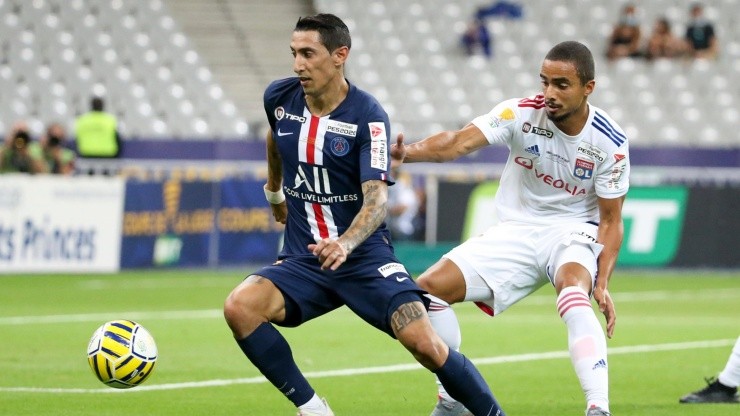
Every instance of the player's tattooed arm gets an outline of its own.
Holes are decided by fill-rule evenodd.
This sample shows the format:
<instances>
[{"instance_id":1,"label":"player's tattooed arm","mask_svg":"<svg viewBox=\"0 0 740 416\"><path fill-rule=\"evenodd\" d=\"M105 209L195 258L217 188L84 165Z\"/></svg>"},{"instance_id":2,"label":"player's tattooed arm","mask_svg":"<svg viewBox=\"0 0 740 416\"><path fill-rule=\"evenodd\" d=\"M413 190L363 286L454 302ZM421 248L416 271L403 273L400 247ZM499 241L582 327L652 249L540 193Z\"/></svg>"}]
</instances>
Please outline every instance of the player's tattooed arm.
<instances>
[{"instance_id":1,"label":"player's tattooed arm","mask_svg":"<svg viewBox=\"0 0 740 416\"><path fill-rule=\"evenodd\" d=\"M267 135L267 149L268 177L265 187L266 191L282 193L282 160L278 148L270 130ZM271 203L270 206L274 219L279 223L285 224L287 220L287 203L284 201L278 204Z\"/></svg>"},{"instance_id":2,"label":"player's tattooed arm","mask_svg":"<svg viewBox=\"0 0 740 416\"><path fill-rule=\"evenodd\" d=\"M360 244L377 229L384 220L386 216L387 210L388 186L386 182L379 180L364 181L362 185L363 199L363 205L350 226L343 235L339 238L339 242L346 251L348 255Z\"/></svg>"}]
</instances>

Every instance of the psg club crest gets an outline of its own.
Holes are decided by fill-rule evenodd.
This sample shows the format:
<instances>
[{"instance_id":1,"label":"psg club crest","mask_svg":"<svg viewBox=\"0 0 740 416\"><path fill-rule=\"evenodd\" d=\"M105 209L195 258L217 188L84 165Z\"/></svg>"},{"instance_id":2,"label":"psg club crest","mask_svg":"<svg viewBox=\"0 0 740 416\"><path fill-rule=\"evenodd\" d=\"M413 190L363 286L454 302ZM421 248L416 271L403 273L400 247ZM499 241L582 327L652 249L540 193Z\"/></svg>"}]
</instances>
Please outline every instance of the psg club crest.
<instances>
[{"instance_id":1,"label":"psg club crest","mask_svg":"<svg viewBox=\"0 0 740 416\"><path fill-rule=\"evenodd\" d=\"M350 148L349 142L345 138L340 136L335 136L331 141L330 147L331 151L334 155L339 156L339 157L344 156L349 152Z\"/></svg>"},{"instance_id":2,"label":"psg club crest","mask_svg":"<svg viewBox=\"0 0 740 416\"><path fill-rule=\"evenodd\" d=\"M584 180L589 179L593 176L594 163L581 159L576 159L573 174L580 179Z\"/></svg>"}]
</instances>

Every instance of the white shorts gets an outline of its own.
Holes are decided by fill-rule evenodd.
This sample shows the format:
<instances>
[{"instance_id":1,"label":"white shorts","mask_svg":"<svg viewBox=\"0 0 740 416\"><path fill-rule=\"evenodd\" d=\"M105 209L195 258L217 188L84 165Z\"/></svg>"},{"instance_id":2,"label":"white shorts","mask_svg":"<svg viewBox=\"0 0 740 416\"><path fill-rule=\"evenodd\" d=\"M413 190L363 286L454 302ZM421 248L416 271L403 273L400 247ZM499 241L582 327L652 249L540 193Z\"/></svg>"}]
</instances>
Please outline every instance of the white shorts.
<instances>
[{"instance_id":1,"label":"white shorts","mask_svg":"<svg viewBox=\"0 0 740 416\"><path fill-rule=\"evenodd\" d=\"M484 303L493 309L494 315L501 312L538 289L547 282L553 283L558 268L565 263L574 262L580 264L588 270L592 278L592 288L595 281L597 268L597 259L603 247L596 240L598 227L592 223L572 223L547 226L538 226L504 223L491 227L483 234L469 239L443 256L454 262L462 271L467 286L465 300Z\"/></svg>"}]
</instances>

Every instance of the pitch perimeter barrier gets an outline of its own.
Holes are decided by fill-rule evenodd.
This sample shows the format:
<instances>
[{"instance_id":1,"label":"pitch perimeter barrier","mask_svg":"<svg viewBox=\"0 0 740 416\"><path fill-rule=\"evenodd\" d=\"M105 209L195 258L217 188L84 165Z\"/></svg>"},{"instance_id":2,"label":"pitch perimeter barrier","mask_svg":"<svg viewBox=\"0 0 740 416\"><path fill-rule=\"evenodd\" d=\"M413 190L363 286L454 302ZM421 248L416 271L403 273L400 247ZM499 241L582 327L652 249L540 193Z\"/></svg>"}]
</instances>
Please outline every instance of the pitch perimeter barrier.
<instances>
[{"instance_id":1,"label":"pitch perimeter barrier","mask_svg":"<svg viewBox=\"0 0 740 416\"><path fill-rule=\"evenodd\" d=\"M21 174L0 174L0 273L78 272L116 272L119 268L122 210L124 198L124 181L120 178L98 177L82 177L72 178L44 175L32 176Z\"/></svg>"},{"instance_id":2,"label":"pitch perimeter barrier","mask_svg":"<svg viewBox=\"0 0 740 416\"><path fill-rule=\"evenodd\" d=\"M273 220L271 210L264 197L263 180L235 179L227 179L220 181L129 181L126 185L126 200L123 218L121 268L135 268L165 266L207 266L211 267L257 263L266 263L274 261L279 249L283 226Z\"/></svg>"},{"instance_id":3,"label":"pitch perimeter barrier","mask_svg":"<svg viewBox=\"0 0 740 416\"><path fill-rule=\"evenodd\" d=\"M632 186L629 192L623 210L625 234L618 264L624 266L726 268L740 268L740 257L736 248L740 245L740 217L737 213L737 208L740 204L740 186L736 184L693 183L685 185ZM495 222L492 207L494 195L498 187L497 181L472 182L456 181L438 181L436 192L446 200L463 201L455 204L438 204L436 216L437 246L449 248L471 236L482 232ZM399 252L413 264L426 263L427 267L438 259L425 256L427 246L423 244L413 244L402 247Z\"/></svg>"},{"instance_id":4,"label":"pitch perimeter barrier","mask_svg":"<svg viewBox=\"0 0 740 416\"><path fill-rule=\"evenodd\" d=\"M75 272L114 272L122 268L136 268L180 266L211 267L273 262L279 249L283 226L274 221L262 192L263 180L234 178L217 181L187 181L173 180L143 181L104 177L75 177L4 175L0 177L0 273ZM618 264L626 266L738 268L740 264L737 248L740 241L740 218L735 211L740 204L740 186L695 183L687 185L632 186L624 207L625 237ZM400 243L396 245L399 258L414 272L422 271L460 241L487 228L493 219L491 205L497 186L497 181L462 182L441 180L436 185L438 194L455 204L438 203L434 224L437 240L433 243Z\"/></svg>"}]
</instances>

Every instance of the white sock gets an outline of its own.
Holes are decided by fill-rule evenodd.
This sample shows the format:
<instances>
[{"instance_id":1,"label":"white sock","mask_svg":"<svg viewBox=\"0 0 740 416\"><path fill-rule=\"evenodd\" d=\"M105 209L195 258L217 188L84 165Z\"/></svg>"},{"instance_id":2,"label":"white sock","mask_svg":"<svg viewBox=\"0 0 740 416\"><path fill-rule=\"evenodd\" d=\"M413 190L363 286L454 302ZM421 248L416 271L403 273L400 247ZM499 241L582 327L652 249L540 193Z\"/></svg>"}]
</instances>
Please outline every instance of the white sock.
<instances>
[{"instance_id":1,"label":"white sock","mask_svg":"<svg viewBox=\"0 0 740 416\"><path fill-rule=\"evenodd\" d=\"M314 393L313 397L306 403L300 406L299 405L299 409L314 414L321 414L329 412L325 404L318 395Z\"/></svg>"},{"instance_id":2,"label":"white sock","mask_svg":"<svg viewBox=\"0 0 740 416\"><path fill-rule=\"evenodd\" d=\"M731 387L736 387L740 386L740 337L738 337L724 370L719 374L718 379L721 384Z\"/></svg>"},{"instance_id":3,"label":"white sock","mask_svg":"<svg viewBox=\"0 0 740 416\"><path fill-rule=\"evenodd\" d=\"M428 313L432 326L442 339L452 350L459 351L461 343L461 334L459 324L453 309L444 301L432 295L425 295L432 300ZM439 396L445 400L450 401L454 401L445 390L440 381L436 379Z\"/></svg>"},{"instance_id":4,"label":"white sock","mask_svg":"<svg viewBox=\"0 0 740 416\"><path fill-rule=\"evenodd\" d=\"M556 300L558 312L567 326L569 350L574 368L584 392L588 409L592 406L597 406L604 410L609 412L608 389L608 369L606 339L600 324L592 308L588 294L579 287L565 287Z\"/></svg>"}]
</instances>

